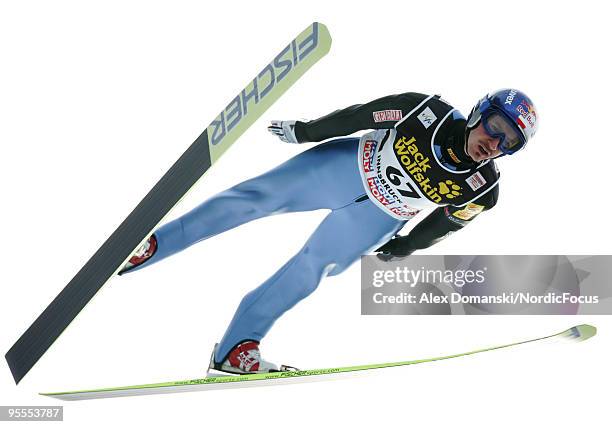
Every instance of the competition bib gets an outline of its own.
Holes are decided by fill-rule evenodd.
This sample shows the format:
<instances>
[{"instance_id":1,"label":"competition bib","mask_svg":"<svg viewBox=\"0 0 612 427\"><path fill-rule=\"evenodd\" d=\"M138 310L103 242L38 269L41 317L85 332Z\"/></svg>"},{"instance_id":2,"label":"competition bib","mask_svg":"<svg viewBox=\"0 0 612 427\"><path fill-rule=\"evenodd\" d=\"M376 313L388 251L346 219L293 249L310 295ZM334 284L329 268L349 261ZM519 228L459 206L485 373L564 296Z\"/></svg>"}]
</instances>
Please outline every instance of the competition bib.
<instances>
[{"instance_id":1,"label":"competition bib","mask_svg":"<svg viewBox=\"0 0 612 427\"><path fill-rule=\"evenodd\" d=\"M463 170L452 170L445 166L436 155L436 147L447 138L454 110L451 106L432 96L422 102L392 129L377 130L361 136L359 151L359 167L366 193L373 202L387 213L397 219L408 220L415 216L422 209L448 205L464 206L493 188L497 184L499 175L492 162L485 162L475 169Z\"/></svg>"}]
</instances>

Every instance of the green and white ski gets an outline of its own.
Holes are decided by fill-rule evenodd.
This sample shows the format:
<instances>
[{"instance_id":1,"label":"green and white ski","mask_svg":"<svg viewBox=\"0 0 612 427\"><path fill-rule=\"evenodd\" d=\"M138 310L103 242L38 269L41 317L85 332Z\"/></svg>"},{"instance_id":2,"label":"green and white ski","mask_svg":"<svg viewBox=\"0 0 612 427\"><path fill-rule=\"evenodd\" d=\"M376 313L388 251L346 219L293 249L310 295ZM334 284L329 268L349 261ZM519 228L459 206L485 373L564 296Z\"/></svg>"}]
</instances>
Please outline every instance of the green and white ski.
<instances>
[{"instance_id":1,"label":"green and white ski","mask_svg":"<svg viewBox=\"0 0 612 427\"><path fill-rule=\"evenodd\" d=\"M246 375L221 377L213 377L181 381L109 388L63 392L47 393L40 394L63 400L80 400L130 396L174 393L263 386L336 379L358 372L438 361L465 356L540 341L551 341L555 339L561 339L575 341L583 341L592 337L596 334L596 328L590 325L582 324L553 335L456 354L427 359L335 368Z\"/></svg>"}]
</instances>

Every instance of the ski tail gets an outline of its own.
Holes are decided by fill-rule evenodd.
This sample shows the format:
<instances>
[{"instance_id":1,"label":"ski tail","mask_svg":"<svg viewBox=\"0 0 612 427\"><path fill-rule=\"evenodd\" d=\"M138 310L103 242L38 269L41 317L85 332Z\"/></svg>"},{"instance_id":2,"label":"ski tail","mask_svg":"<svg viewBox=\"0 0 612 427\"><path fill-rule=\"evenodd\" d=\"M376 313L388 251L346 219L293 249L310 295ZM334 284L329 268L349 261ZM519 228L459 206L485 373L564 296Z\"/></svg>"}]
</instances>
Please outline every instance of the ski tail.
<instances>
[{"instance_id":1,"label":"ski tail","mask_svg":"<svg viewBox=\"0 0 612 427\"><path fill-rule=\"evenodd\" d=\"M425 359L366 365L310 370L218 377L213 377L171 382L75 391L48 393L40 393L42 395L64 400L81 400L142 395L163 394L187 392L251 387L308 382L343 378L360 372L446 360L540 341L548 342L558 339L565 341L578 342L587 340L596 334L596 328L590 325L582 324L568 329L556 334L467 352Z\"/></svg>"},{"instance_id":2,"label":"ski tail","mask_svg":"<svg viewBox=\"0 0 612 427\"><path fill-rule=\"evenodd\" d=\"M311 67L330 50L331 38L324 24L314 22L282 49L228 105L175 163L67 285L6 353L6 359L16 383L24 377L109 279L117 273L134 252L150 235L174 207L195 185L210 167L257 119Z\"/></svg>"}]
</instances>

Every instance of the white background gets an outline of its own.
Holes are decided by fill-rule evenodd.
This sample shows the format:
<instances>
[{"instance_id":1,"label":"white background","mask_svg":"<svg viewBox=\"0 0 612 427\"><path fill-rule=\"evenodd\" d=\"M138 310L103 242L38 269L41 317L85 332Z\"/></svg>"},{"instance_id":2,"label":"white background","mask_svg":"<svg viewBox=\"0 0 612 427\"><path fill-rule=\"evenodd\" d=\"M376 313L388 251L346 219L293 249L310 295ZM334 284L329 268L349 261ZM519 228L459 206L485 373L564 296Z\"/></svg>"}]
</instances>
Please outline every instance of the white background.
<instances>
[{"instance_id":1,"label":"white background","mask_svg":"<svg viewBox=\"0 0 612 427\"><path fill-rule=\"evenodd\" d=\"M609 254L609 166L612 153L609 131L609 23L599 2L350 2L313 1L303 2L36 2L3 2L0 8L0 171L2 239L1 247L0 350L5 352L220 110L278 51L314 19L327 24L333 37L332 50L266 113L209 172L171 216L175 218L212 194L267 170L307 147L286 145L266 133L269 119L315 118L338 108L406 90L440 94L466 114L476 100L490 90L511 86L527 91L539 109L541 127L534 142L518 156L501 160L501 195L497 207L463 231L423 253L442 254ZM181 424L309 425L317 422L394 425L608 425L608 392L598 387L609 382L611 317L528 316L506 317L360 316L359 267L357 263L343 275L325 280L316 292L279 320L262 344L264 357L309 369L412 359L463 351L552 333L586 321L599 326L599 336L586 343L558 347L527 347L432 364L391 369L359 379L301 385L108 400L65 404L66 425L101 425L145 421L150 425ZM302 245L325 211L267 218L233 230L142 272L109 282L17 388L4 362L0 368L0 405L40 405L57 403L35 393L203 377L212 345L220 338L241 297L272 274Z\"/></svg>"}]
</instances>

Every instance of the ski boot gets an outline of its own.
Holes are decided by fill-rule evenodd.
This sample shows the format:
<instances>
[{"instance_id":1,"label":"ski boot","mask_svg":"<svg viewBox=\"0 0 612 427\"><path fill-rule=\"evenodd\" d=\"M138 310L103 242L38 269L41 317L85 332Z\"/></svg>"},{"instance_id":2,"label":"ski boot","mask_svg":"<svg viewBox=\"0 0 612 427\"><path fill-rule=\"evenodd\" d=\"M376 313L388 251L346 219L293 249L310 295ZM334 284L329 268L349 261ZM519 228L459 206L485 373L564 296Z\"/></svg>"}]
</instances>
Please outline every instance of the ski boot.
<instances>
[{"instance_id":1,"label":"ski boot","mask_svg":"<svg viewBox=\"0 0 612 427\"><path fill-rule=\"evenodd\" d=\"M150 258L156 252L157 248L157 240L155 235L151 235L148 240L143 243L136 251L132 256L125 264L118 274L121 275L129 271L142 264Z\"/></svg>"},{"instance_id":2,"label":"ski boot","mask_svg":"<svg viewBox=\"0 0 612 427\"><path fill-rule=\"evenodd\" d=\"M207 377L222 376L227 376L264 373L294 371L298 371L298 369L290 366L282 365L280 367L261 358L260 352L258 347L259 343L255 341L245 341L235 346L230 352L225 360L221 363L215 362L215 355L218 343L215 346L211 356L209 367L207 373Z\"/></svg>"}]
</instances>

